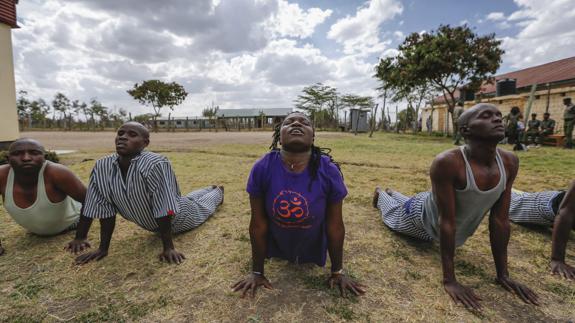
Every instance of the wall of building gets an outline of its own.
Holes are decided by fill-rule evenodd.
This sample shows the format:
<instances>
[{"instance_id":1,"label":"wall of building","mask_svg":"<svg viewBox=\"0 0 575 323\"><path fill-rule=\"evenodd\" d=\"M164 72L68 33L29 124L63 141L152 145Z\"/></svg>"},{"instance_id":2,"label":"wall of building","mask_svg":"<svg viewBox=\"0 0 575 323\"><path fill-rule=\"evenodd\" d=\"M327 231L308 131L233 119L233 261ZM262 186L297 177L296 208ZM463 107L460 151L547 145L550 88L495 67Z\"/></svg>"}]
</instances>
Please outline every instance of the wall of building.
<instances>
[{"instance_id":1,"label":"wall of building","mask_svg":"<svg viewBox=\"0 0 575 323\"><path fill-rule=\"evenodd\" d=\"M549 109L550 117L556 121L556 133L563 134L563 114L564 106L562 101L564 97L571 97L575 102L575 86L565 86L552 89L549 96ZM530 117L525 115L530 93L521 93L521 94L481 99L481 102L490 103L496 105L500 110L504 116L508 114L513 106L519 107L525 118L529 119ZM535 91L535 98L532 104L531 113L537 113L537 118L541 120L546 110L548 93L547 89ZM445 132L445 120L446 106L442 104L434 106L433 121L433 131ZM431 112L429 105L422 112L423 121L427 119ZM478 103L474 101L466 101L463 107L466 109ZM451 134L452 128L449 124L449 131Z\"/></svg>"},{"instance_id":2,"label":"wall of building","mask_svg":"<svg viewBox=\"0 0 575 323\"><path fill-rule=\"evenodd\" d=\"M18 120L16 106L16 98L14 76L14 71L12 47L11 36L11 27L7 25L0 23L0 117L0 146L4 143L19 139Z\"/></svg>"}]
</instances>

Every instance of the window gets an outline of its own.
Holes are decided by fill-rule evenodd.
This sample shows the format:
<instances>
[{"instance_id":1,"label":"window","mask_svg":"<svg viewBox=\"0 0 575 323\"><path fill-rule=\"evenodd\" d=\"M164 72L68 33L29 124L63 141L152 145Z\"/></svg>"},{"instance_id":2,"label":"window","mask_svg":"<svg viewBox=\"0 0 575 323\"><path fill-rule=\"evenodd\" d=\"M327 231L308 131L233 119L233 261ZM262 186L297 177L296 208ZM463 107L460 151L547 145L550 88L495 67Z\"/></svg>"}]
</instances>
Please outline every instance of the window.
<instances>
[{"instance_id":1,"label":"window","mask_svg":"<svg viewBox=\"0 0 575 323\"><path fill-rule=\"evenodd\" d=\"M178 125L182 125L182 121L177 121L176 124Z\"/></svg>"},{"instance_id":2,"label":"window","mask_svg":"<svg viewBox=\"0 0 575 323\"><path fill-rule=\"evenodd\" d=\"M165 122L164 121L160 121L159 124L161 125L165 125Z\"/></svg>"}]
</instances>

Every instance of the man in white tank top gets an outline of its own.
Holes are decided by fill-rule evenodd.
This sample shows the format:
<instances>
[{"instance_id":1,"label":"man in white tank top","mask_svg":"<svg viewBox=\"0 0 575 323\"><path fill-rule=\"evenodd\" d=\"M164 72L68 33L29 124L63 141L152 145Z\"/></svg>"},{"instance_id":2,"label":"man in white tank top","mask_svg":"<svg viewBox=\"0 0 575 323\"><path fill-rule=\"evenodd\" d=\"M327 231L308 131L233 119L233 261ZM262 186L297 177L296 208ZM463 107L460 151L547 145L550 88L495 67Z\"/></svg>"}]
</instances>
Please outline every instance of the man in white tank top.
<instances>
[{"instance_id":1,"label":"man in white tank top","mask_svg":"<svg viewBox=\"0 0 575 323\"><path fill-rule=\"evenodd\" d=\"M45 160L45 150L41 143L32 139L19 139L9 147L8 164L0 166L0 193L3 199L3 204L6 210L16 223L33 233L41 235L54 235L75 228L79 218L81 205L84 201L86 193L86 188L83 184L69 169L62 165L50 162ZM0 255L5 251L0 245ZM83 245L77 247L83 250Z\"/></svg>"},{"instance_id":2,"label":"man in white tank top","mask_svg":"<svg viewBox=\"0 0 575 323\"><path fill-rule=\"evenodd\" d=\"M507 246L510 234L509 209L512 184L517 174L519 163L518 158L512 153L497 149L497 145L504 137L505 133L501 113L493 104L477 104L462 114L458 121L459 130L467 145L446 151L438 155L433 162L430 171L433 192L420 193L410 198L388 189L384 191L377 188L374 197L374 206L380 209L384 223L393 230L417 238L430 241L435 240L439 242L442 262L444 288L454 301L476 310L481 308L480 299L471 289L462 285L456 280L454 268L454 258L455 248L463 244L475 231L486 213L490 210L489 225L491 247L496 266L497 280L504 288L517 294L527 303L538 304L537 295L528 288L510 278L507 267Z\"/></svg>"}]
</instances>

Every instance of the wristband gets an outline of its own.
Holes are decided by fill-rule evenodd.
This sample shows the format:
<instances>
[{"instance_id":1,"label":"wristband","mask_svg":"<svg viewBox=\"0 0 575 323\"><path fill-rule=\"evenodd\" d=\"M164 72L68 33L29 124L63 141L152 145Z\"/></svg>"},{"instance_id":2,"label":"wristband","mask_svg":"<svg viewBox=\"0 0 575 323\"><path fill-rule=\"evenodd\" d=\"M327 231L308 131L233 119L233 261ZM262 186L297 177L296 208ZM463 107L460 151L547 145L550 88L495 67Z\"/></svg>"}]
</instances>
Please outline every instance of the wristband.
<instances>
[{"instance_id":1,"label":"wristband","mask_svg":"<svg viewBox=\"0 0 575 323\"><path fill-rule=\"evenodd\" d=\"M331 274L334 275L334 274L336 275L340 275L344 274L344 273L343 269L339 269L338 271L332 271Z\"/></svg>"}]
</instances>

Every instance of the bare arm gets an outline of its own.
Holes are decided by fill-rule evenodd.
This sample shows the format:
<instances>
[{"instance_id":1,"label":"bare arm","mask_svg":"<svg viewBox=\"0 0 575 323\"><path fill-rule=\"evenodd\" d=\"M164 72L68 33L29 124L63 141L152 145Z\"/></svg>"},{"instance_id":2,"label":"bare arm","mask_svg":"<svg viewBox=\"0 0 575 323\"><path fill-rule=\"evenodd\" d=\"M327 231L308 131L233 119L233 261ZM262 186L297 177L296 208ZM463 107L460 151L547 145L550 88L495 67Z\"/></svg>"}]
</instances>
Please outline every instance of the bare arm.
<instances>
[{"instance_id":1,"label":"bare arm","mask_svg":"<svg viewBox=\"0 0 575 323\"><path fill-rule=\"evenodd\" d=\"M525 302L538 305L538 298L536 294L527 287L521 284L516 282L509 277L507 255L507 247L510 235L509 208L511 197L512 186L518 172L519 162L517 157L511 153L501 152L502 157L504 161L508 176L505 190L500 198L491 208L489 220L489 225L491 248L496 268L497 276L497 280L506 290L514 292Z\"/></svg>"},{"instance_id":2,"label":"bare arm","mask_svg":"<svg viewBox=\"0 0 575 323\"><path fill-rule=\"evenodd\" d=\"M345 228L342 215L342 201L335 203L328 203L327 208L326 227L328 243L328 250L331 261L331 275L328 281L328 283L332 289L336 284L339 288L341 295L345 297L347 290L358 296L365 293L364 287L360 284L354 281L345 275L342 270L343 266L343 247L345 235Z\"/></svg>"},{"instance_id":3,"label":"bare arm","mask_svg":"<svg viewBox=\"0 0 575 323\"><path fill-rule=\"evenodd\" d=\"M56 164L50 164L50 174L52 181L57 188L68 196L81 203L84 203L87 191L86 187L73 172L64 166Z\"/></svg>"},{"instance_id":4,"label":"bare arm","mask_svg":"<svg viewBox=\"0 0 575 323\"><path fill-rule=\"evenodd\" d=\"M552 273L563 276L564 278L575 279L575 268L566 264L565 261L565 256L566 248L570 233L575 224L575 181L573 181L568 191L567 191L559 208L559 212L554 221L552 239L552 244L551 267Z\"/></svg>"},{"instance_id":5,"label":"bare arm","mask_svg":"<svg viewBox=\"0 0 575 323\"><path fill-rule=\"evenodd\" d=\"M76 264L84 264L94 260L99 260L107 256L109 247L111 239L115 226L116 215L112 217L103 219L100 219L101 230L100 235L100 245L98 249L92 252L81 255L76 258Z\"/></svg>"},{"instance_id":6,"label":"bare arm","mask_svg":"<svg viewBox=\"0 0 575 323\"><path fill-rule=\"evenodd\" d=\"M268 220L265 211L265 202L263 197L254 197L250 196L251 218L249 228L250 237L252 252L252 273L232 286L232 291L240 291L243 298L251 291L250 295L254 297L257 289L259 286L263 286L269 289L272 289L272 285L264 275L264 262L267 251Z\"/></svg>"},{"instance_id":7,"label":"bare arm","mask_svg":"<svg viewBox=\"0 0 575 323\"><path fill-rule=\"evenodd\" d=\"M430 173L432 184L432 189L439 213L440 230L439 234L440 238L440 247L443 276L443 280L444 284L456 281L454 270L455 236L456 225L455 224L455 177L452 163L445 157L438 157L432 164Z\"/></svg>"},{"instance_id":8,"label":"bare arm","mask_svg":"<svg viewBox=\"0 0 575 323\"><path fill-rule=\"evenodd\" d=\"M477 310L481 310L480 298L469 288L462 285L456 280L454 268L455 238L456 231L455 190L457 183L457 171L462 165L458 163L455 153L446 153L437 157L432 164L430 172L434 197L437 204L439 215L439 232L440 248L443 276L443 286L454 302L462 304L468 308Z\"/></svg>"},{"instance_id":9,"label":"bare arm","mask_svg":"<svg viewBox=\"0 0 575 323\"><path fill-rule=\"evenodd\" d=\"M185 258L185 256L176 250L173 243L171 221L171 216L164 216L156 219L159 229L159 231L163 246L163 252L159 256L160 261L164 261L170 263L180 264Z\"/></svg>"}]
</instances>

